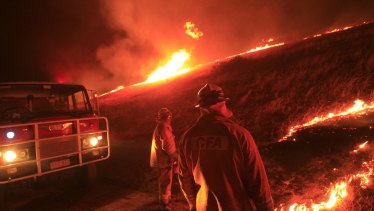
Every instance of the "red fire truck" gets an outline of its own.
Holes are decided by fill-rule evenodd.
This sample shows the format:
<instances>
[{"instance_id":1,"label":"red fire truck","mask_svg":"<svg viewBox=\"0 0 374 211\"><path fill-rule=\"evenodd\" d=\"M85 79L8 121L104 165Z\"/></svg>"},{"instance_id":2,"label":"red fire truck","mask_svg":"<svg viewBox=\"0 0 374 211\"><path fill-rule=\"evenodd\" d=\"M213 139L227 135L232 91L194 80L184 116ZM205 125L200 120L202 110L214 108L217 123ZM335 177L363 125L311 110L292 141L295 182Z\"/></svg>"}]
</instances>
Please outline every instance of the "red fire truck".
<instances>
[{"instance_id":1,"label":"red fire truck","mask_svg":"<svg viewBox=\"0 0 374 211\"><path fill-rule=\"evenodd\" d=\"M109 131L107 118L98 116L98 105L92 92L88 92L83 85L48 83L21 83L0 83L0 186L9 183L30 178L36 178L43 175L76 167L87 170L93 168L96 162L107 159L110 155Z\"/></svg>"}]
</instances>

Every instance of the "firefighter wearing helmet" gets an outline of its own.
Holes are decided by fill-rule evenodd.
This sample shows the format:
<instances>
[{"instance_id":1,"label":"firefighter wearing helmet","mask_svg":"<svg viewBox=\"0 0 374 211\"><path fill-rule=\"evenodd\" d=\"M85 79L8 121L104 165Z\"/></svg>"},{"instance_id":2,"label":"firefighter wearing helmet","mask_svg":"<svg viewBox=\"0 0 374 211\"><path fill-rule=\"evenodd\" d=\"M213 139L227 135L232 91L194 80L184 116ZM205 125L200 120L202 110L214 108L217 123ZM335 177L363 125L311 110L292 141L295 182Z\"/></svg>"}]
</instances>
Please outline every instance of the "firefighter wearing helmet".
<instances>
[{"instance_id":1,"label":"firefighter wearing helmet","mask_svg":"<svg viewBox=\"0 0 374 211\"><path fill-rule=\"evenodd\" d=\"M182 190L189 204L191 210L199 210L203 211L207 210L240 211L258 210L273 211L274 207L270 189L264 166L256 145L252 137L248 131L230 119L233 114L226 106L227 99L221 87L211 84L206 84L198 93L199 102L197 106L200 110L201 116L195 124L188 130L184 134L180 144L179 153L179 179Z\"/></svg>"},{"instance_id":2,"label":"firefighter wearing helmet","mask_svg":"<svg viewBox=\"0 0 374 211\"><path fill-rule=\"evenodd\" d=\"M170 210L171 188L172 184L173 170L177 163L177 155L174 137L172 130L171 123L172 114L167 108L163 108L159 110L157 117L157 125L154 131L152 141L150 163L151 167L157 167L159 174L158 182L159 186L159 201L161 210Z\"/></svg>"}]
</instances>

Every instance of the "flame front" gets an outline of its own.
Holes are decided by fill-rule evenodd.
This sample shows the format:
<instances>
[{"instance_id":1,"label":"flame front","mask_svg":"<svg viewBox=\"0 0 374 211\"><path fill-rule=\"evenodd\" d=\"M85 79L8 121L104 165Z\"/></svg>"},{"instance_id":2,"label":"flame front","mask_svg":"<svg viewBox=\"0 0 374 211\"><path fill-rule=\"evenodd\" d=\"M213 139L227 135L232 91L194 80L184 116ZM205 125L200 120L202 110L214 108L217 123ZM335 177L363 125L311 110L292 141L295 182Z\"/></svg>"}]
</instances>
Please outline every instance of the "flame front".
<instances>
[{"instance_id":1,"label":"flame front","mask_svg":"<svg viewBox=\"0 0 374 211\"><path fill-rule=\"evenodd\" d=\"M329 189L329 193L330 193L329 199L325 202L320 202L322 203L316 204L312 203L310 207L309 207L305 204L300 204L294 203L294 204L290 206L289 211L307 211L311 210L315 211L322 210L331 209L335 207L338 203L346 197L348 196L347 189L347 183L345 182L338 182Z\"/></svg>"},{"instance_id":2,"label":"flame front","mask_svg":"<svg viewBox=\"0 0 374 211\"><path fill-rule=\"evenodd\" d=\"M198 40L199 39L203 36L203 32L199 31L199 30L195 25L194 23L190 22L186 22L184 26L185 30L185 33L194 39Z\"/></svg>"},{"instance_id":3,"label":"flame front","mask_svg":"<svg viewBox=\"0 0 374 211\"><path fill-rule=\"evenodd\" d=\"M121 85L116 88L108 92L103 93L99 95L97 95L97 97L101 97L112 93L116 92L125 88L123 85Z\"/></svg>"},{"instance_id":4,"label":"flame front","mask_svg":"<svg viewBox=\"0 0 374 211\"><path fill-rule=\"evenodd\" d=\"M280 139L279 141L283 141L290 137L297 131L303 128L310 126L335 118L354 115L361 115L369 111L374 109L374 101L369 104L368 104L363 101L358 99L353 103L355 103L352 107L338 113L327 113L329 114L323 116L315 117L311 120L303 124L292 126L289 131L287 135Z\"/></svg>"},{"instance_id":5,"label":"flame front","mask_svg":"<svg viewBox=\"0 0 374 211\"><path fill-rule=\"evenodd\" d=\"M170 60L165 65L158 68L148 77L146 81L132 85L132 86L136 86L155 82L169 78L178 75L188 72L192 68L186 67L184 67L186 61L190 59L190 54L185 49L181 49L172 55ZM125 88L123 85L122 85L108 92L98 95L98 97L101 97L110 94L114 93Z\"/></svg>"},{"instance_id":6,"label":"flame front","mask_svg":"<svg viewBox=\"0 0 374 211\"><path fill-rule=\"evenodd\" d=\"M271 45L267 44L263 46L259 46L251 49L245 52L244 52L230 56L229 56L224 59L230 59L235 58L235 57L244 55L255 52L271 48L284 45L285 43L283 42L281 43L273 44ZM215 62L219 62L222 60L220 59L216 59Z\"/></svg>"},{"instance_id":7,"label":"flame front","mask_svg":"<svg viewBox=\"0 0 374 211\"><path fill-rule=\"evenodd\" d=\"M314 38L319 37L326 34L330 34L333 33L347 30L353 28L353 26L345 26L345 27L333 29L334 30L327 31L323 33L316 34L312 36L305 37L304 40L311 38ZM363 22L363 24L366 24L366 22Z\"/></svg>"}]
</instances>

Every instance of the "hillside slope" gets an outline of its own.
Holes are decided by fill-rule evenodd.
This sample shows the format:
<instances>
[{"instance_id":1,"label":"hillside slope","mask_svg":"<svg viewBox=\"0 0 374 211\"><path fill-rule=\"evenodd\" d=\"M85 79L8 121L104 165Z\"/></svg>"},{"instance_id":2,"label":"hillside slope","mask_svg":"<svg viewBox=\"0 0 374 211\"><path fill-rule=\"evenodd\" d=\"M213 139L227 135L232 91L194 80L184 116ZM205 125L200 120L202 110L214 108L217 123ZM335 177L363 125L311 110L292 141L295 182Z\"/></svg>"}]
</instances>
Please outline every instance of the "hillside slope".
<instances>
[{"instance_id":1,"label":"hillside slope","mask_svg":"<svg viewBox=\"0 0 374 211\"><path fill-rule=\"evenodd\" d=\"M198 111L193 107L196 102L197 91L207 82L217 84L223 87L227 96L231 98L229 105L234 112L236 120L250 130L256 141L260 145L276 141L285 134L287 129L292 125L306 120L313 116L350 105L357 98L368 101L372 101L374 97L374 22L346 30L281 46L228 59L203 66L186 75L155 84L126 88L118 92L100 98L102 113L109 117L112 132L115 136L128 140L140 139L148 141L153 131L155 114L160 107L169 107L173 113L175 133L178 139L182 133L199 116Z\"/></svg>"}]
</instances>

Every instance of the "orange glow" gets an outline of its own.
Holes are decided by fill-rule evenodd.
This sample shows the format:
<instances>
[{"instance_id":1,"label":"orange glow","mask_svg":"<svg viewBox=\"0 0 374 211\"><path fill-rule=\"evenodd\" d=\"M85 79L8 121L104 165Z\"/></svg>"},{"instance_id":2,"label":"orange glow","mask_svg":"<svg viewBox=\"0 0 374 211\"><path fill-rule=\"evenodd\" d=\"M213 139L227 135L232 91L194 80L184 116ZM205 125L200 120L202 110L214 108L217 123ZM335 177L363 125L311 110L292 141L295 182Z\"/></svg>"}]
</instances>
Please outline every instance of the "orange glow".
<instances>
[{"instance_id":1,"label":"orange glow","mask_svg":"<svg viewBox=\"0 0 374 211\"><path fill-rule=\"evenodd\" d=\"M311 120L303 124L292 126L289 130L288 134L279 140L279 141L283 141L290 137L296 132L301 129L326 121L331 119L336 118L347 116L358 116L366 113L374 109L374 101L369 104L367 104L363 101L359 99L355 101L353 106L344 111L341 111L337 113L329 113L326 115L315 117Z\"/></svg>"},{"instance_id":2,"label":"orange glow","mask_svg":"<svg viewBox=\"0 0 374 211\"><path fill-rule=\"evenodd\" d=\"M190 59L190 54L184 49L182 49L177 52L174 53L168 63L163 66L156 69L148 78L145 82L139 84L150 83L162 80L178 75L188 72L191 69L189 68L184 67L186 61Z\"/></svg>"},{"instance_id":3,"label":"orange glow","mask_svg":"<svg viewBox=\"0 0 374 211\"><path fill-rule=\"evenodd\" d=\"M194 23L190 22L186 22L184 26L185 30L185 33L194 39L198 40L200 38L203 36L203 32L199 31L199 30L195 25Z\"/></svg>"}]
</instances>

